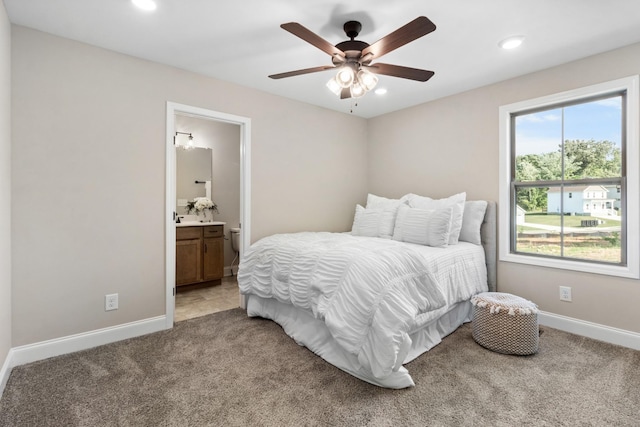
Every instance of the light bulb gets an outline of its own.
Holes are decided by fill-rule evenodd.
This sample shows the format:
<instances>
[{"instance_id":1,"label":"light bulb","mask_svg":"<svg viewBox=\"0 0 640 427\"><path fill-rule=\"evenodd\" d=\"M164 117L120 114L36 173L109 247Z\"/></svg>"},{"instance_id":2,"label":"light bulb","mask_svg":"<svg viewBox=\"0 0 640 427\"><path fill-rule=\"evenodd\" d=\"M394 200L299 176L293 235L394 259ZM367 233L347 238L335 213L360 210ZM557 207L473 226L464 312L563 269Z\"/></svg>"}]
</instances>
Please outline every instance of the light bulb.
<instances>
[{"instance_id":1,"label":"light bulb","mask_svg":"<svg viewBox=\"0 0 640 427\"><path fill-rule=\"evenodd\" d=\"M351 87L351 96L355 98L361 97L365 93L365 89L364 88L359 82L355 82Z\"/></svg>"},{"instance_id":2,"label":"light bulb","mask_svg":"<svg viewBox=\"0 0 640 427\"><path fill-rule=\"evenodd\" d=\"M336 79L339 85L343 88L349 87L353 83L354 77L353 70L349 67L343 67L337 72Z\"/></svg>"},{"instance_id":3,"label":"light bulb","mask_svg":"<svg viewBox=\"0 0 640 427\"><path fill-rule=\"evenodd\" d=\"M362 69L358 72L358 80L364 87L366 91L372 90L376 85L378 81L378 77L374 74L366 70Z\"/></svg>"},{"instance_id":4,"label":"light bulb","mask_svg":"<svg viewBox=\"0 0 640 427\"><path fill-rule=\"evenodd\" d=\"M333 77L328 81L326 85L335 95L339 96L341 92L342 87L341 86L336 79L336 77Z\"/></svg>"}]
</instances>

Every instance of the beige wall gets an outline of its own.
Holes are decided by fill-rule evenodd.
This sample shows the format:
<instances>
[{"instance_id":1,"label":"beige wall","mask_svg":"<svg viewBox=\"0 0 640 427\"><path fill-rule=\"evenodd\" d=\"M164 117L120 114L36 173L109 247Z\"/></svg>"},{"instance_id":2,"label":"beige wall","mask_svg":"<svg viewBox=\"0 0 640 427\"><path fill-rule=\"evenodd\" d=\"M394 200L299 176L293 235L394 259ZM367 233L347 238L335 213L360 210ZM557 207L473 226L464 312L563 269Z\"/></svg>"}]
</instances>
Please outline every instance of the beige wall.
<instances>
[{"instance_id":1,"label":"beige wall","mask_svg":"<svg viewBox=\"0 0 640 427\"><path fill-rule=\"evenodd\" d=\"M12 40L13 95L12 100L13 150L12 158L13 232L13 347L164 314L165 131L166 101L170 101L252 118L251 150L252 240L280 231L317 230L341 231L350 229L354 205L366 196L366 120L300 103L166 66L149 62L13 25ZM104 294L120 293L119 310L104 312Z\"/></svg>"},{"instance_id":2,"label":"beige wall","mask_svg":"<svg viewBox=\"0 0 640 427\"><path fill-rule=\"evenodd\" d=\"M409 192L438 197L466 190L469 199L483 199L498 200L498 108L502 105L564 91L640 73L640 43L624 48L439 100L369 120L369 191L385 196L399 196ZM544 311L640 333L640 281L501 262L498 267L498 286L500 291L514 293L536 302ZM573 302L569 303L559 301L559 284L572 286Z\"/></svg>"},{"instance_id":3,"label":"beige wall","mask_svg":"<svg viewBox=\"0 0 640 427\"><path fill-rule=\"evenodd\" d=\"M252 242L271 233L304 230L349 230L355 203L362 203L367 191L391 197L411 192L438 197L466 190L470 199L498 199L498 106L640 72L640 44L368 120L323 109L16 26L9 37L7 18L0 15L0 56L6 59L10 42L13 56L0 67L0 197L0 254L4 263L12 255L13 305L6 302L11 295L9 269L2 269L0 283L0 357L12 346L19 346L164 314L165 113L166 100L252 118ZM637 281L503 263L499 264L499 290L518 294L537 302L542 310L640 333L640 285ZM10 61L13 76L11 104L12 152L6 144L9 132L7 65ZM104 294L120 293L120 310L104 313ZM557 297L560 283L573 286L573 303L561 303ZM12 208L12 253L5 238L9 204Z\"/></svg>"},{"instance_id":4,"label":"beige wall","mask_svg":"<svg viewBox=\"0 0 640 427\"><path fill-rule=\"evenodd\" d=\"M184 132L193 133L196 147L208 147L209 166L213 165L212 170L212 200L218 205L219 213L213 215L213 220L225 222L224 232L226 239L224 243L224 266L229 267L235 256L231 246L230 228L238 227L240 220L240 126L217 121L178 115L176 119L176 129ZM179 162L176 169L178 177L182 174ZM238 260L236 259L233 265L237 267ZM185 208L181 208L179 212L183 212ZM201 189L204 193L204 185ZM178 189L177 194L181 195ZM179 149L177 154L181 154Z\"/></svg>"},{"instance_id":5,"label":"beige wall","mask_svg":"<svg viewBox=\"0 0 640 427\"><path fill-rule=\"evenodd\" d=\"M12 310L11 305L11 203L11 131L10 125L11 87L10 71L11 57L11 40L10 25L3 2L0 0L0 369L4 363L9 350L12 346L11 339L12 322L11 317Z\"/></svg>"}]
</instances>

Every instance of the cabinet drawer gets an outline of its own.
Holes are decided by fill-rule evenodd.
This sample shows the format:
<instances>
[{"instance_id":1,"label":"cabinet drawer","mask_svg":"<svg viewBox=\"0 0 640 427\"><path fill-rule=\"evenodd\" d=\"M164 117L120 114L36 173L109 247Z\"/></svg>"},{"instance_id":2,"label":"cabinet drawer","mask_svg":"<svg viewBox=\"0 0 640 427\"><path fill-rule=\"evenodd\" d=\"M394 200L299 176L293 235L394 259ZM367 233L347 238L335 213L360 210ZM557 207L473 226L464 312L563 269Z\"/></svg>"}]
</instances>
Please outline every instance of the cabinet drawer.
<instances>
[{"instance_id":1,"label":"cabinet drawer","mask_svg":"<svg viewBox=\"0 0 640 427\"><path fill-rule=\"evenodd\" d=\"M215 225L213 226L205 226L201 228L203 228L204 236L205 238L210 237L222 237L223 235L223 226L221 225Z\"/></svg>"},{"instance_id":2,"label":"cabinet drawer","mask_svg":"<svg viewBox=\"0 0 640 427\"><path fill-rule=\"evenodd\" d=\"M176 240L198 239L202 237L202 227L198 226L192 227L176 227Z\"/></svg>"}]
</instances>

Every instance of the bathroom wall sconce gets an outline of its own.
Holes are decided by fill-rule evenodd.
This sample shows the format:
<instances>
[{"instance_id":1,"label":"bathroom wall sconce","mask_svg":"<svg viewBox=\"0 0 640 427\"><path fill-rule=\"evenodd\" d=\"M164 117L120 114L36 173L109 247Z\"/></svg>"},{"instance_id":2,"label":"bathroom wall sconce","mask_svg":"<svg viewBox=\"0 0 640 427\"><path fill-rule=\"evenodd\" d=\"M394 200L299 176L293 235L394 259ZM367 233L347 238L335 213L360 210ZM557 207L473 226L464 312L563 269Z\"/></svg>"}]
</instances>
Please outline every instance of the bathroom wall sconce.
<instances>
[{"instance_id":1,"label":"bathroom wall sconce","mask_svg":"<svg viewBox=\"0 0 640 427\"><path fill-rule=\"evenodd\" d=\"M175 134L174 140L174 144L179 147L186 150L189 150L194 148L193 137L192 133L182 132L178 132L178 130ZM185 144L178 144L176 139L179 134L184 135L188 135L188 142Z\"/></svg>"}]
</instances>

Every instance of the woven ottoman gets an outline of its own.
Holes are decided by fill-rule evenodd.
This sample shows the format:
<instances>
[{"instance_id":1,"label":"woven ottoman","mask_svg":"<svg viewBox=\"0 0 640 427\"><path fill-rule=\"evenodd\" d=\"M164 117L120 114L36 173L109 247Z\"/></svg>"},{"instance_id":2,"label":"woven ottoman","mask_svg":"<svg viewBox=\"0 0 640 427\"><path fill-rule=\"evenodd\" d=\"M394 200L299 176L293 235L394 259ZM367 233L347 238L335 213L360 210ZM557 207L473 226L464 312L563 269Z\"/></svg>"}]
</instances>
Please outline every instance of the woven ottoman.
<instances>
[{"instance_id":1,"label":"woven ottoman","mask_svg":"<svg viewBox=\"0 0 640 427\"><path fill-rule=\"evenodd\" d=\"M536 353L539 345L538 312L537 306L532 302L512 294L496 292L484 292L472 297L471 302L474 307L472 326L472 336L477 343L486 348L503 354L528 355Z\"/></svg>"}]
</instances>

